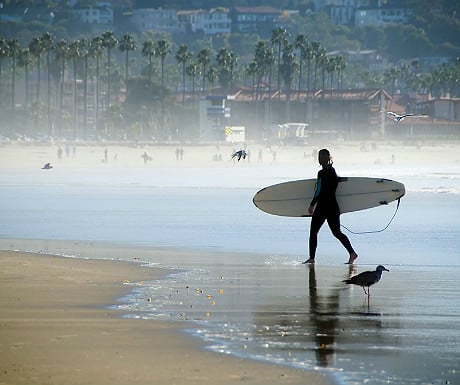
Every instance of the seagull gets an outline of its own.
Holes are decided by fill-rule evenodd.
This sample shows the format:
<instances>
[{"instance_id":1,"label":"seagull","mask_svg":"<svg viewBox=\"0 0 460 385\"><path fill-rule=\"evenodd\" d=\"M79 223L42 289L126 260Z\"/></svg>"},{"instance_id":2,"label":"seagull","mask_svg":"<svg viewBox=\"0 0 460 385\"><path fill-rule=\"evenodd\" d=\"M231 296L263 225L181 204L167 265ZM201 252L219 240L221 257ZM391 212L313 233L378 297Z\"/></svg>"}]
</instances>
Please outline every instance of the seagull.
<instances>
[{"instance_id":1,"label":"seagull","mask_svg":"<svg viewBox=\"0 0 460 385\"><path fill-rule=\"evenodd\" d=\"M43 169L52 169L53 167L50 163L46 163L42 168Z\"/></svg>"},{"instance_id":2,"label":"seagull","mask_svg":"<svg viewBox=\"0 0 460 385\"><path fill-rule=\"evenodd\" d=\"M232 158L237 157L238 162L239 162L241 158L245 159L247 155L246 151L243 148L242 150L236 151L236 152L232 154Z\"/></svg>"},{"instance_id":3,"label":"seagull","mask_svg":"<svg viewBox=\"0 0 460 385\"><path fill-rule=\"evenodd\" d=\"M349 279L342 281L348 284L353 284L361 286L369 298L370 295L370 286L376 283L380 280L383 271L390 271L381 265L378 265L375 271L366 271L354 276ZM367 292L365 291L367 286Z\"/></svg>"},{"instance_id":4,"label":"seagull","mask_svg":"<svg viewBox=\"0 0 460 385\"><path fill-rule=\"evenodd\" d=\"M412 113L407 113L400 115L390 111L386 112L386 113L392 117L393 119L394 120L398 122L402 121L404 118L412 116L416 116Z\"/></svg>"}]
</instances>

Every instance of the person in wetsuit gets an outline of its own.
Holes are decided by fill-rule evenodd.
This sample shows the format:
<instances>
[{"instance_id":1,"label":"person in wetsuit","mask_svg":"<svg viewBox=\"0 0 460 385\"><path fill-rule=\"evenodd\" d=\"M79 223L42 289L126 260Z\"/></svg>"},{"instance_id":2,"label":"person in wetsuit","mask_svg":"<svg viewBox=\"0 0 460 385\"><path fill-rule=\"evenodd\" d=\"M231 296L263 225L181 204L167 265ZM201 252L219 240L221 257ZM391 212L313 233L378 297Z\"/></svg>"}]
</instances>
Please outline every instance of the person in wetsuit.
<instances>
[{"instance_id":1,"label":"person in wetsuit","mask_svg":"<svg viewBox=\"0 0 460 385\"><path fill-rule=\"evenodd\" d=\"M318 160L322 168L318 173L314 196L307 211L312 215L310 228L309 245L309 259L302 263L315 263L315 257L317 245L317 234L326 220L333 235L339 240L349 253L349 259L347 264L352 264L358 256L354 250L348 238L340 229L340 210L335 195L339 179L332 165L332 158L328 149L321 149L318 153Z\"/></svg>"}]
</instances>

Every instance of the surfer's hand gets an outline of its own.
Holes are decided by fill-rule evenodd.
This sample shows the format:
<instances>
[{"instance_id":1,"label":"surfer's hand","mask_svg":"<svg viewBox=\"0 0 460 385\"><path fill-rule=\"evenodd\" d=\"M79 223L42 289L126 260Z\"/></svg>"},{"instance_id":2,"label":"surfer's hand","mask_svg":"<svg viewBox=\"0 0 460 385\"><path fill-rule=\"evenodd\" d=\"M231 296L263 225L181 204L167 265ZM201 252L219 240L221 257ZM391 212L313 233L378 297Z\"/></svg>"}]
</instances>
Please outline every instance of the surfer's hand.
<instances>
[{"instance_id":1,"label":"surfer's hand","mask_svg":"<svg viewBox=\"0 0 460 385\"><path fill-rule=\"evenodd\" d=\"M309 206L308 211L309 214L312 215L313 215L314 211L314 206Z\"/></svg>"}]
</instances>

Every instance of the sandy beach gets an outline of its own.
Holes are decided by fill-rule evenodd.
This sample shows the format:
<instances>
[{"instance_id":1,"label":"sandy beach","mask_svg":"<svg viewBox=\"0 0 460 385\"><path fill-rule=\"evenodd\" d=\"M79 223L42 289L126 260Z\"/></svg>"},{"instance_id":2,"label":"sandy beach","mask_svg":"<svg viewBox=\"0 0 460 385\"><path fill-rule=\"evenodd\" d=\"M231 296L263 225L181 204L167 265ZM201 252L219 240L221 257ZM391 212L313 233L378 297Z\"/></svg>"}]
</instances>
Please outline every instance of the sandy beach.
<instances>
[{"instance_id":1,"label":"sandy beach","mask_svg":"<svg viewBox=\"0 0 460 385\"><path fill-rule=\"evenodd\" d=\"M0 143L0 371L0 384L236 384L328 384L335 381L346 384L364 383L381 384L459 383L459 260L458 216L460 187L460 142L355 142L323 143L332 152L339 175L381 177L402 181L407 189L392 226L382 232L349 236L361 255L353 272L344 265L346 253L326 228L321 232L316 270L301 264L306 255L308 221L267 215L253 206L252 197L262 187L283 181L314 177L319 167L312 154L315 147L271 147L248 145L252 157L238 163L230 158L235 145L184 145L184 159L176 159L175 145L136 146L111 143L76 143L74 155L73 144ZM344 216L342 223L357 231L382 229L395 213L395 204ZM372 290L370 305L359 287L349 287L342 282L352 274L375 268L380 263L390 270ZM263 152L263 163L256 160L260 148ZM153 159L144 163L143 152ZM50 161L54 168L41 170ZM212 160L220 152L223 161Z\"/></svg>"},{"instance_id":2,"label":"sandy beach","mask_svg":"<svg viewBox=\"0 0 460 385\"><path fill-rule=\"evenodd\" d=\"M243 147L250 151L250 158L238 163L231 159L232 151L242 148L242 144L200 145L184 145L183 159L176 159L176 145L155 145L135 146L131 144L122 145L115 143L98 143L86 144L78 143L49 143L45 144L21 143L4 143L0 145L0 169L38 169L48 162L56 169L63 170L110 168L137 168L141 167L156 168L225 167L234 166L270 164L291 166L300 165L317 165L316 156L312 157L313 152L319 149L318 144L303 146L275 146L267 147L261 144L249 144ZM349 166L358 167L365 165L393 165L402 166L414 164L437 164L442 158L444 163L460 163L460 141L442 142L422 142L414 140L413 142L388 141L374 142L340 142L324 143L320 146L329 148L333 155L335 163L341 168ZM144 162L143 156L144 152L152 159ZM221 155L221 161L212 161L215 155ZM257 158L260 150L262 157L262 163ZM59 149L63 150L60 158L58 154ZM105 155L107 149L107 162Z\"/></svg>"},{"instance_id":3,"label":"sandy beach","mask_svg":"<svg viewBox=\"0 0 460 385\"><path fill-rule=\"evenodd\" d=\"M107 306L116 303L116 299L131 288L127 282L139 282L156 278L162 274L161 270L143 267L133 263L77 259L10 251L0 251L0 258L0 371L0 384L11 384L203 384L325 384L332 383L325 375L216 354L203 350L199 343L181 331L184 325L144 320L123 318L121 311L107 310Z\"/></svg>"}]
</instances>

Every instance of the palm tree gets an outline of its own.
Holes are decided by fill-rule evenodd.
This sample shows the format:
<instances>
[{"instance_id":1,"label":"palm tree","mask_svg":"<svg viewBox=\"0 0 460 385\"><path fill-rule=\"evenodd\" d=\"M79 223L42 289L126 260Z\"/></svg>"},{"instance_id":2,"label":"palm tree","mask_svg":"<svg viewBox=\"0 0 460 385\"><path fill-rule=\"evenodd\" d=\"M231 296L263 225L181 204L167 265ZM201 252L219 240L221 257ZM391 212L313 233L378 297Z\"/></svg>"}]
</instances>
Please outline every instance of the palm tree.
<instances>
[{"instance_id":1,"label":"palm tree","mask_svg":"<svg viewBox=\"0 0 460 385\"><path fill-rule=\"evenodd\" d=\"M277 83L278 91L280 91L281 86L280 81L281 59L282 47L288 42L289 34L286 29L280 27L273 30L272 31L270 40L272 44L277 46Z\"/></svg>"},{"instance_id":2,"label":"palm tree","mask_svg":"<svg viewBox=\"0 0 460 385\"><path fill-rule=\"evenodd\" d=\"M33 60L29 49L25 48L20 51L18 55L18 66L23 67L25 74L25 85L24 108L24 119L29 123L27 118L28 118L29 91L29 69L32 64ZM25 136L25 129L28 124L22 124L23 128L23 133Z\"/></svg>"},{"instance_id":3,"label":"palm tree","mask_svg":"<svg viewBox=\"0 0 460 385\"><path fill-rule=\"evenodd\" d=\"M233 74L237 63L237 57L235 53L225 48L221 48L217 54L216 59L217 64L218 68L219 79L222 86L227 89L231 83L233 78Z\"/></svg>"},{"instance_id":4,"label":"palm tree","mask_svg":"<svg viewBox=\"0 0 460 385\"><path fill-rule=\"evenodd\" d=\"M40 87L41 65L41 55L44 51L44 47L43 47L41 38L39 37L34 37L30 43L29 46L30 51L35 58L37 63L37 79L36 98L36 102L39 103L40 99Z\"/></svg>"},{"instance_id":5,"label":"palm tree","mask_svg":"<svg viewBox=\"0 0 460 385\"><path fill-rule=\"evenodd\" d=\"M163 87L164 85L164 64L166 56L171 52L170 45L169 47L169 42L163 39L162 39L157 42L155 52L156 56L160 57L161 65L161 83Z\"/></svg>"},{"instance_id":6,"label":"palm tree","mask_svg":"<svg viewBox=\"0 0 460 385\"><path fill-rule=\"evenodd\" d=\"M391 91L392 98L395 92L395 88L397 80L399 77L399 73L398 69L394 67L390 67L385 70L383 74L383 78L385 83L386 84L390 83Z\"/></svg>"},{"instance_id":7,"label":"palm tree","mask_svg":"<svg viewBox=\"0 0 460 385\"><path fill-rule=\"evenodd\" d=\"M51 136L52 125L51 122L51 74L50 59L50 55L53 49L54 43L54 38L48 31L41 36L41 42L43 49L46 54L47 76L47 113L48 131Z\"/></svg>"},{"instance_id":8,"label":"palm tree","mask_svg":"<svg viewBox=\"0 0 460 385\"><path fill-rule=\"evenodd\" d=\"M8 49L8 43L6 39L2 36L0 36L0 105L1 107L2 95L2 89L1 85L2 73L2 67L3 59L7 58L9 56Z\"/></svg>"},{"instance_id":9,"label":"palm tree","mask_svg":"<svg viewBox=\"0 0 460 385\"><path fill-rule=\"evenodd\" d=\"M54 49L57 61L61 64L60 82L59 103L59 110L58 121L59 129L58 127L59 132L58 136L60 140L62 136L62 120L63 108L64 86L66 61L69 56L69 48L67 43L64 39L60 39L55 45Z\"/></svg>"},{"instance_id":10,"label":"palm tree","mask_svg":"<svg viewBox=\"0 0 460 385\"><path fill-rule=\"evenodd\" d=\"M268 91L269 97L268 99L270 103L272 69L275 59L272 47L265 41L259 41L256 45L255 52L254 61L256 65L257 77L257 96L260 88L260 83L264 76L268 75Z\"/></svg>"},{"instance_id":11,"label":"palm tree","mask_svg":"<svg viewBox=\"0 0 460 385\"><path fill-rule=\"evenodd\" d=\"M307 90L310 90L311 86L312 69L311 62L314 58L314 51L312 43L307 43L307 45L305 48L305 57L307 64Z\"/></svg>"},{"instance_id":12,"label":"palm tree","mask_svg":"<svg viewBox=\"0 0 460 385\"><path fill-rule=\"evenodd\" d=\"M144 40L141 54L142 52L142 56L147 57L149 61L149 69L148 73L149 81L152 82L153 64L152 58L156 55L156 46L153 40L149 39L145 41Z\"/></svg>"},{"instance_id":13,"label":"palm tree","mask_svg":"<svg viewBox=\"0 0 460 385\"><path fill-rule=\"evenodd\" d=\"M318 67L321 67L322 62L323 63L326 52L319 42L312 42L312 50L314 61L314 69L313 84L313 88L315 92L317 89L317 80L318 76L317 75Z\"/></svg>"},{"instance_id":14,"label":"palm tree","mask_svg":"<svg viewBox=\"0 0 460 385\"><path fill-rule=\"evenodd\" d=\"M73 117L73 123L74 139L78 138L77 137L77 116L78 112L77 109L78 105L77 100L78 102L77 95L78 97L77 88L77 61L82 57L81 50L81 44L80 40L76 40L71 42L69 46L69 56L72 60L73 64Z\"/></svg>"},{"instance_id":15,"label":"palm tree","mask_svg":"<svg viewBox=\"0 0 460 385\"><path fill-rule=\"evenodd\" d=\"M302 65L306 58L307 58L308 50L308 39L306 35L304 34L299 34L295 37L294 46L294 47L298 49L300 53L299 62L299 68L298 89L299 93L301 89L302 75L302 69L303 69Z\"/></svg>"},{"instance_id":16,"label":"palm tree","mask_svg":"<svg viewBox=\"0 0 460 385\"><path fill-rule=\"evenodd\" d=\"M125 33L121 38L119 44L119 50L126 53L125 58L125 83L128 79L128 65L129 61L128 60L129 52L131 51L135 51L137 48L137 42L135 38L132 34L128 33Z\"/></svg>"},{"instance_id":17,"label":"palm tree","mask_svg":"<svg viewBox=\"0 0 460 385\"><path fill-rule=\"evenodd\" d=\"M14 114L15 104L15 84L16 70L16 66L17 56L19 55L20 51L20 45L18 39L14 38L10 40L8 40L8 51L9 55L12 60L12 83L11 104L11 108Z\"/></svg>"},{"instance_id":18,"label":"palm tree","mask_svg":"<svg viewBox=\"0 0 460 385\"><path fill-rule=\"evenodd\" d=\"M83 127L84 131L83 132L83 138L86 139L87 127L87 111L88 79L88 59L90 55L90 42L87 38L80 39L80 54L84 59L84 64L83 87Z\"/></svg>"},{"instance_id":19,"label":"palm tree","mask_svg":"<svg viewBox=\"0 0 460 385\"><path fill-rule=\"evenodd\" d=\"M18 59L18 64L19 66L24 68L25 76L25 87L24 106L26 110L28 106L29 96L29 69L33 62L33 59L31 54L29 48L25 48L19 52Z\"/></svg>"},{"instance_id":20,"label":"palm tree","mask_svg":"<svg viewBox=\"0 0 460 385\"><path fill-rule=\"evenodd\" d=\"M192 86L192 105L194 105L195 87L195 78L200 74L198 66L195 62L191 61L186 67L186 74L191 78Z\"/></svg>"},{"instance_id":21,"label":"palm tree","mask_svg":"<svg viewBox=\"0 0 460 385\"><path fill-rule=\"evenodd\" d=\"M108 62L107 69L107 92L106 111L108 112L110 106L111 96L111 50L116 47L118 42L114 35L112 31L108 30L102 34L102 47L107 50L107 58Z\"/></svg>"},{"instance_id":22,"label":"palm tree","mask_svg":"<svg viewBox=\"0 0 460 385\"><path fill-rule=\"evenodd\" d=\"M212 91L214 88L215 82L218 76L218 72L216 67L212 66L210 66L207 72L206 77L210 85L211 93L212 95Z\"/></svg>"},{"instance_id":23,"label":"palm tree","mask_svg":"<svg viewBox=\"0 0 460 385\"><path fill-rule=\"evenodd\" d=\"M288 103L290 100L291 89L292 83L293 78L297 64L296 63L296 57L293 51L293 47L290 43L286 43L283 49L282 58L281 73L285 84L286 90L286 102ZM287 118L289 119L289 115Z\"/></svg>"},{"instance_id":24,"label":"palm tree","mask_svg":"<svg viewBox=\"0 0 460 385\"><path fill-rule=\"evenodd\" d=\"M338 77L338 80L337 78L338 83L337 87L340 91L342 89L343 83L343 72L346 67L346 59L343 55L339 55L335 57L336 61L336 69Z\"/></svg>"},{"instance_id":25,"label":"palm tree","mask_svg":"<svg viewBox=\"0 0 460 385\"><path fill-rule=\"evenodd\" d=\"M18 39L14 38L7 41L8 47L8 51L9 55L12 60L12 81L11 85L12 89L11 96L11 107L12 117L11 115L12 121L11 129L12 131L16 123L15 102L15 87L16 69L16 65L17 57L20 51L20 45Z\"/></svg>"},{"instance_id":26,"label":"palm tree","mask_svg":"<svg viewBox=\"0 0 460 385\"><path fill-rule=\"evenodd\" d=\"M321 85L322 83L321 88L323 90L325 90L326 74L326 70L328 62L328 57L326 56L326 52L324 49L324 52L320 52L318 63L319 66L321 70L321 81L322 79ZM324 92L323 95L324 97Z\"/></svg>"},{"instance_id":27,"label":"palm tree","mask_svg":"<svg viewBox=\"0 0 460 385\"><path fill-rule=\"evenodd\" d=\"M251 82L253 94L253 101L254 99L255 89L256 81L255 81L257 74L258 70L257 69L257 64L254 60L248 64L246 68L246 74L251 77Z\"/></svg>"},{"instance_id":28,"label":"palm tree","mask_svg":"<svg viewBox=\"0 0 460 385\"><path fill-rule=\"evenodd\" d=\"M100 80L100 59L103 53L102 38L103 37L97 36L90 41L89 48L89 56L96 59L96 99L95 118L96 138L98 139L99 109L100 86L99 88Z\"/></svg>"},{"instance_id":29,"label":"palm tree","mask_svg":"<svg viewBox=\"0 0 460 385\"><path fill-rule=\"evenodd\" d=\"M182 88L183 92L182 99L182 103L186 102L185 101L185 81L186 69L186 65L191 59L191 55L188 51L187 45L183 44L179 46L175 56L176 61L182 66Z\"/></svg>"},{"instance_id":30,"label":"palm tree","mask_svg":"<svg viewBox=\"0 0 460 385\"><path fill-rule=\"evenodd\" d=\"M207 68L211 61L211 52L210 48L206 47L204 47L198 52L197 57L197 64L201 66L202 76L202 93L205 93L205 82L207 70Z\"/></svg>"},{"instance_id":31,"label":"palm tree","mask_svg":"<svg viewBox=\"0 0 460 385\"><path fill-rule=\"evenodd\" d=\"M326 74L327 74L329 81L329 89L332 90L333 86L333 74L335 70L335 67L334 58L330 56L326 56L324 59L324 64L323 69ZM324 83L323 84L323 89L325 89ZM323 81L324 82L324 78Z\"/></svg>"},{"instance_id":32,"label":"palm tree","mask_svg":"<svg viewBox=\"0 0 460 385\"><path fill-rule=\"evenodd\" d=\"M230 61L229 65L230 75L230 89L233 89L233 85L234 75L236 68L238 65L238 57L236 53L232 51L230 53Z\"/></svg>"}]
</instances>

